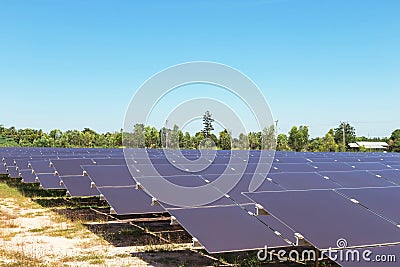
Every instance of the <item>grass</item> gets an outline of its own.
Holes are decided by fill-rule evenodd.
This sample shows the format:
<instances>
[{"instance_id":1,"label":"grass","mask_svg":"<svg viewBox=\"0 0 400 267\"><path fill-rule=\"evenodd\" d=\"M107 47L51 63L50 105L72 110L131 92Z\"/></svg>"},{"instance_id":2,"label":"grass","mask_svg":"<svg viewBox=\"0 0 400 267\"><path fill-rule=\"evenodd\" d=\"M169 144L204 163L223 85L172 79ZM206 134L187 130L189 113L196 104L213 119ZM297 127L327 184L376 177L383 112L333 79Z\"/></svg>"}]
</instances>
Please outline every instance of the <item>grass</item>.
<instances>
[{"instance_id":1,"label":"grass","mask_svg":"<svg viewBox=\"0 0 400 267\"><path fill-rule=\"evenodd\" d=\"M83 262L91 264L104 264L106 259L106 257L98 254L89 253L88 255L84 255L67 257L63 258L62 261L63 263L74 262Z\"/></svg>"},{"instance_id":2,"label":"grass","mask_svg":"<svg viewBox=\"0 0 400 267\"><path fill-rule=\"evenodd\" d=\"M62 266L56 263L49 265L43 263L39 258L32 256L26 255L23 251L23 249L16 251L14 251L8 250L2 247L0 247L0 266L7 267L11 267L30 266L34 267L38 266L42 267L53 266L55 267Z\"/></svg>"}]
</instances>

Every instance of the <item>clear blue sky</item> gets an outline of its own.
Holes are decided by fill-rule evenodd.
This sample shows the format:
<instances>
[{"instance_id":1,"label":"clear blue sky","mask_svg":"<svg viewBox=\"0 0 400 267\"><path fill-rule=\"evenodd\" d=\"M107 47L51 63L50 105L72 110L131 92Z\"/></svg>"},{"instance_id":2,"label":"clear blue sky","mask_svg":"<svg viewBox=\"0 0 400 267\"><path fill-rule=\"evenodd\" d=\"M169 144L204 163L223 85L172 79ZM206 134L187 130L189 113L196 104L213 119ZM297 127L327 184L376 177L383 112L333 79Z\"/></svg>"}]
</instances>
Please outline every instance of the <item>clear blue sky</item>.
<instances>
[{"instance_id":1,"label":"clear blue sky","mask_svg":"<svg viewBox=\"0 0 400 267\"><path fill-rule=\"evenodd\" d=\"M396 128L400 128L400 0L329 0L201 1L194 3L187 1L69 1L56 0L14 1L0 0L0 124L20 128L65 129L81 129L89 127L101 132L117 130L122 127L125 110L134 92L147 78L166 67L188 61L215 61L235 67L253 79L265 94L275 118L279 120L279 132L287 132L292 125L309 125L312 136L322 135L341 121L348 121L355 126L358 135L387 136Z\"/></svg>"}]
</instances>

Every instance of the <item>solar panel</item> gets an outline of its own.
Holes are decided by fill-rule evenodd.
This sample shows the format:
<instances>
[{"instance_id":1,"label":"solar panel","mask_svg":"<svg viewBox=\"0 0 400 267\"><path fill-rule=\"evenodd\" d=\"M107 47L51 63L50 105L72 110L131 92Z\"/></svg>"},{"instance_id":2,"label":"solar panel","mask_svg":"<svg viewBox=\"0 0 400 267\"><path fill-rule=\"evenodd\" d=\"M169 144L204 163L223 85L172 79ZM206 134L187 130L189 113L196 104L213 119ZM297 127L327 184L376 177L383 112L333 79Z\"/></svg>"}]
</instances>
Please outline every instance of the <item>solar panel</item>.
<instances>
[{"instance_id":1,"label":"solar panel","mask_svg":"<svg viewBox=\"0 0 400 267\"><path fill-rule=\"evenodd\" d=\"M389 169L389 170L371 171L375 176L379 178L383 178L387 180L397 184L398 185L400 185L400 170Z\"/></svg>"},{"instance_id":2,"label":"solar panel","mask_svg":"<svg viewBox=\"0 0 400 267\"><path fill-rule=\"evenodd\" d=\"M90 178L95 184L97 187L112 186L132 186L136 185L136 181L132 177L127 166L126 165L104 166L90 165L88 166L81 166L83 170L87 173Z\"/></svg>"},{"instance_id":3,"label":"solar panel","mask_svg":"<svg viewBox=\"0 0 400 267\"><path fill-rule=\"evenodd\" d=\"M75 158L73 159L65 159L51 160L51 162L54 168L60 176L65 176L82 175L83 173L83 169L82 171L81 165L92 165L94 164L92 160L90 159L79 158Z\"/></svg>"},{"instance_id":4,"label":"solar panel","mask_svg":"<svg viewBox=\"0 0 400 267\"><path fill-rule=\"evenodd\" d=\"M314 169L314 171L349 171L354 170L351 166L345 163L337 162L332 163L328 162L317 162L315 163L309 163L318 168Z\"/></svg>"},{"instance_id":5,"label":"solar panel","mask_svg":"<svg viewBox=\"0 0 400 267\"><path fill-rule=\"evenodd\" d=\"M272 181L276 183L282 187L288 190L297 190L318 189L330 189L342 187L334 182L325 179L316 173L306 172L293 172L291 173L273 173L268 175L268 178L272 179ZM246 191L241 191L244 192Z\"/></svg>"},{"instance_id":6,"label":"solar panel","mask_svg":"<svg viewBox=\"0 0 400 267\"><path fill-rule=\"evenodd\" d=\"M370 187L382 187L393 186L393 184L388 181L384 179L380 179L371 173L367 171L340 171L336 172L318 172L324 177L334 181L343 187L349 188Z\"/></svg>"},{"instance_id":7,"label":"solar panel","mask_svg":"<svg viewBox=\"0 0 400 267\"><path fill-rule=\"evenodd\" d=\"M4 164L2 163L0 163L0 174L7 174L7 170Z\"/></svg>"},{"instance_id":8,"label":"solar panel","mask_svg":"<svg viewBox=\"0 0 400 267\"><path fill-rule=\"evenodd\" d=\"M400 225L400 215L398 206L394 203L400 203L400 187L389 187L385 188L373 188L351 189L340 189L336 191L358 201L369 209L373 211L378 213L388 219L393 221Z\"/></svg>"},{"instance_id":9,"label":"solar panel","mask_svg":"<svg viewBox=\"0 0 400 267\"><path fill-rule=\"evenodd\" d=\"M312 166L306 163L274 163L273 165L272 163L271 171L272 173L277 172L312 172L317 170Z\"/></svg>"},{"instance_id":10,"label":"solar panel","mask_svg":"<svg viewBox=\"0 0 400 267\"><path fill-rule=\"evenodd\" d=\"M155 198L160 201L164 208L170 208L175 207L179 204L181 206L185 204L177 200L191 199L199 197L194 195L196 192L188 190L179 190L174 187L168 188L169 192L168 199L165 199L165 189L162 191L160 187L164 182L168 182L178 186L190 188L201 187L207 185L207 183L200 176L196 175L182 175L178 176L167 176L163 177L159 176L145 177L139 177L135 178L145 189L149 194ZM205 205L211 206L220 205L229 205L233 204L232 200L226 197L219 191L214 187L210 187L207 191L208 196L212 196L214 200ZM196 193L198 194L201 192Z\"/></svg>"},{"instance_id":11,"label":"solar panel","mask_svg":"<svg viewBox=\"0 0 400 267\"><path fill-rule=\"evenodd\" d=\"M166 211L160 206L151 206L151 202L152 198L142 190L138 190L133 185L128 187L99 187L98 189L115 212L115 213L119 215L136 214L157 213L161 213Z\"/></svg>"},{"instance_id":12,"label":"solar panel","mask_svg":"<svg viewBox=\"0 0 400 267\"><path fill-rule=\"evenodd\" d=\"M7 170L10 178L17 178L21 177L19 175L18 167L14 166L7 166Z\"/></svg>"},{"instance_id":13,"label":"solar panel","mask_svg":"<svg viewBox=\"0 0 400 267\"><path fill-rule=\"evenodd\" d=\"M249 202L248 198L247 198L241 193L249 191L249 187L250 183L254 176L258 176L260 181L265 180L260 187L264 189L262 190L277 191L285 190L278 185L267 180L266 179L266 175L262 174L252 174L245 173L239 177L240 179L229 192L223 192L228 194L230 199L239 204L248 204ZM201 175L205 181L215 181L216 179L214 175ZM223 191L224 185L224 181L222 185L217 182L212 184L221 191ZM222 179L237 179L237 175L233 175L223 175Z\"/></svg>"},{"instance_id":14,"label":"solar panel","mask_svg":"<svg viewBox=\"0 0 400 267\"><path fill-rule=\"evenodd\" d=\"M313 244L317 249L325 249L337 247L337 240L344 238L348 241L349 246L359 246L395 243L400 242L400 229L395 225L381 218L362 206L354 203L331 190L310 190L304 191L265 192L244 193L256 203L262 205L264 209L294 230L304 236L306 240Z\"/></svg>"},{"instance_id":15,"label":"solar panel","mask_svg":"<svg viewBox=\"0 0 400 267\"><path fill-rule=\"evenodd\" d=\"M20 173L22 179L21 182L28 183L35 183L39 181L36 181L36 175L31 172L33 171L29 169L27 170L21 170Z\"/></svg>"},{"instance_id":16,"label":"solar panel","mask_svg":"<svg viewBox=\"0 0 400 267\"><path fill-rule=\"evenodd\" d=\"M288 243L259 221L254 217L250 215L244 210L238 206L232 206L206 207L199 208L179 209L171 209L167 211L176 218L183 228L199 241L209 253L216 253L251 250L264 248L266 245L270 248L275 247L281 247L288 246Z\"/></svg>"},{"instance_id":17,"label":"solar panel","mask_svg":"<svg viewBox=\"0 0 400 267\"><path fill-rule=\"evenodd\" d=\"M50 167L50 161L48 160L36 160L32 161L29 161L29 165L36 174L43 173L53 173L53 175L55 171L53 167Z\"/></svg>"},{"instance_id":18,"label":"solar panel","mask_svg":"<svg viewBox=\"0 0 400 267\"><path fill-rule=\"evenodd\" d=\"M378 162L356 162L352 163L349 163L349 164L353 169L358 170L379 170L390 169L389 167L385 165Z\"/></svg>"},{"instance_id":19,"label":"solar panel","mask_svg":"<svg viewBox=\"0 0 400 267\"><path fill-rule=\"evenodd\" d=\"M126 165L126 162L124 158L96 158L92 161L97 165Z\"/></svg>"},{"instance_id":20,"label":"solar panel","mask_svg":"<svg viewBox=\"0 0 400 267\"><path fill-rule=\"evenodd\" d=\"M21 170L29 169L28 168L28 163L30 159L26 158L22 158L24 159L16 159L15 161L15 165Z\"/></svg>"},{"instance_id":21,"label":"solar panel","mask_svg":"<svg viewBox=\"0 0 400 267\"><path fill-rule=\"evenodd\" d=\"M306 158L302 157L275 157L274 162L277 163L307 163L309 162Z\"/></svg>"},{"instance_id":22,"label":"solar panel","mask_svg":"<svg viewBox=\"0 0 400 267\"><path fill-rule=\"evenodd\" d=\"M59 176L55 176L54 174L50 173L44 173L42 174L36 174L37 177L39 182L40 182L40 186L44 189L64 189L66 188L62 185L60 185L60 184L61 181Z\"/></svg>"},{"instance_id":23,"label":"solar panel","mask_svg":"<svg viewBox=\"0 0 400 267\"><path fill-rule=\"evenodd\" d=\"M81 197L98 196L100 195L99 191L95 188L91 188L91 180L89 177L81 175L76 175L78 176L61 176L60 178L62 182L67 190L67 194L68 194L72 197Z\"/></svg>"}]
</instances>

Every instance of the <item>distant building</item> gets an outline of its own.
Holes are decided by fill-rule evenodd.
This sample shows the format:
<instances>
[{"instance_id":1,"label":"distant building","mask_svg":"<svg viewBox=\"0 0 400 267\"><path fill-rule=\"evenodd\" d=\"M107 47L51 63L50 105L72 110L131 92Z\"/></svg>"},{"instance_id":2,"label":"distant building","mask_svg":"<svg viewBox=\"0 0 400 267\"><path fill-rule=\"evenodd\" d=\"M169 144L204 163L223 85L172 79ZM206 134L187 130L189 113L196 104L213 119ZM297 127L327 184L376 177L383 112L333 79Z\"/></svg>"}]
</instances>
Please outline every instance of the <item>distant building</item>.
<instances>
[{"instance_id":1,"label":"distant building","mask_svg":"<svg viewBox=\"0 0 400 267\"><path fill-rule=\"evenodd\" d=\"M364 141L362 142L350 143L347 145L351 148L355 149L364 148L368 150L385 150L388 148L388 144L385 142L368 142Z\"/></svg>"}]
</instances>

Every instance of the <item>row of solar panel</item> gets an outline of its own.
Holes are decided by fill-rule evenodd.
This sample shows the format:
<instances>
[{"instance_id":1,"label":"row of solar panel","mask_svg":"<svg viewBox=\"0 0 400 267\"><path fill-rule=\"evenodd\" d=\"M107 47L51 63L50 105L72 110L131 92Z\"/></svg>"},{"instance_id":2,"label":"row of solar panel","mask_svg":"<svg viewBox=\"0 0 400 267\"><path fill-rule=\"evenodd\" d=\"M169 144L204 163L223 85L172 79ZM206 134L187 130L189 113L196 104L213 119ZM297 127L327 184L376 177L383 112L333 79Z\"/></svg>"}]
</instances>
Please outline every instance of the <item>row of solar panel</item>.
<instances>
[{"instance_id":1,"label":"row of solar panel","mask_svg":"<svg viewBox=\"0 0 400 267\"><path fill-rule=\"evenodd\" d=\"M95 189L105 196L113 209L124 214L122 207L127 207L127 212L132 214L132 206L146 213L151 206L152 212L161 212L167 210L171 215L175 216L184 228L201 242L209 252L217 252L241 250L260 248L266 245L273 247L286 246L291 243L295 243L295 227L287 227L286 219L279 221L280 216L273 217L268 215L255 217L249 215L248 211L253 215L254 205L240 193L248 191L248 185L254 170L250 167L239 183L229 195L210 206L205 207L177 208L161 203L162 207L148 205L152 202L150 196L141 190L137 190L137 185L126 166L98 166L92 161L91 166L80 160L71 165L70 160L51 160L55 169L49 168L50 162L46 160L42 167L54 172L47 173L48 178L56 181L54 174L55 170L60 174L68 174L70 168L77 172L73 175L61 175L61 180L67 188L86 188ZM299 192L317 192L309 189L338 189L334 193L341 192L338 188L349 187L366 187L373 186L388 187L398 183L400 175L396 167L381 162L396 162L397 156L377 155L369 154L368 158L377 162L366 161L374 164L363 164L358 158L365 158L360 156L351 158L357 158L352 163L332 162L314 161L319 165L289 163L278 158L268 178L259 189L263 191L277 191L296 189L307 189ZM188 175L175 168L171 168L164 164L155 164L157 170L163 173L165 178L172 182L186 186L198 186L214 180L219 176L220 172L226 170L226 166L212 165L208 172L197 175ZM150 178L149 174L154 174L154 170L145 165L138 163L135 169L140 171L140 178ZM205 227L198 223L205 219L212 227ZM314 166L311 172L304 173L306 166ZM313 240L313 234L307 232L306 240ZM32 169L36 172L40 169L33 166L35 161L31 161ZM280 208L288 206L288 202L281 202ZM88 176L82 176L82 170L76 166L82 167ZM380 242L373 244L381 244L386 241L382 237ZM113 180L109 177L125 177ZM301 197L306 197L307 193L300 193ZM227 175L235 175L234 170L228 170L234 172ZM318 202L319 197L315 197L314 201ZM312 230L318 241L318 235ZM393 234L393 241L398 237ZM113 181L118 181L116 187ZM369 171L362 169L368 167ZM157 195L156 191L151 195ZM106 164L107 160L101 164Z\"/></svg>"}]
</instances>

